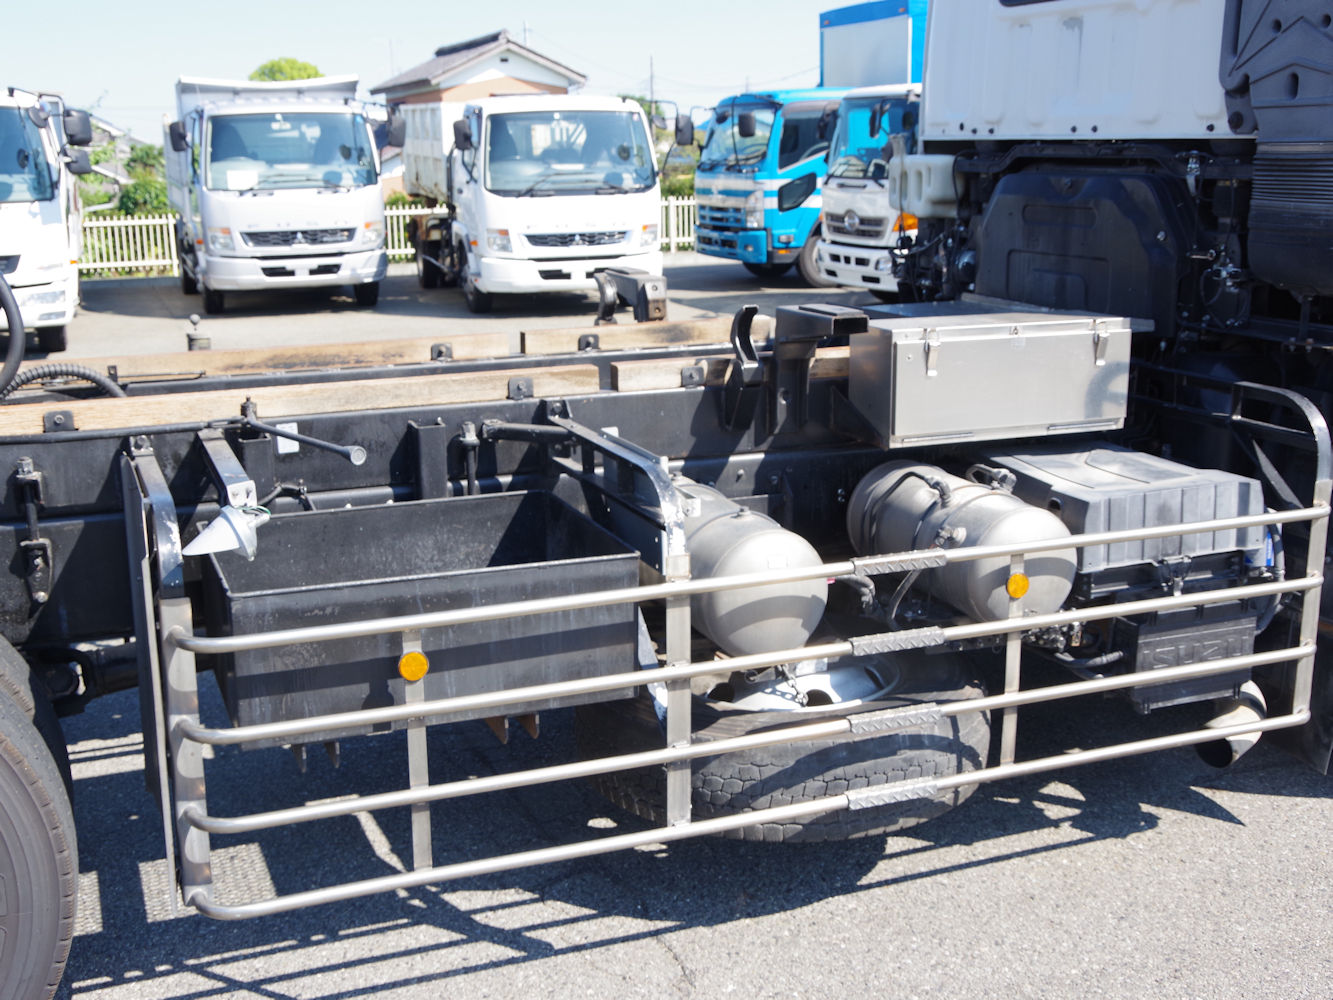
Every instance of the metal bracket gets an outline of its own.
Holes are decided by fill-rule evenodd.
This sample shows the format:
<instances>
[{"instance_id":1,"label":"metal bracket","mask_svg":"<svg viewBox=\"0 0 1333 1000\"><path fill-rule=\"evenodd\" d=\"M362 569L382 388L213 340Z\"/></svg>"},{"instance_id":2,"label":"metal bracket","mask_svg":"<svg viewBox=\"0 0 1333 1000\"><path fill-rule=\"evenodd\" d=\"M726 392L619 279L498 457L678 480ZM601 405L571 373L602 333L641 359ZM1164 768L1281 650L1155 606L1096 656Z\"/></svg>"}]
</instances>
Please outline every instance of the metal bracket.
<instances>
[{"instance_id":1,"label":"metal bracket","mask_svg":"<svg viewBox=\"0 0 1333 1000\"><path fill-rule=\"evenodd\" d=\"M818 304L808 304L794 307L778 307L776 314L774 332L775 385L772 397L772 428L775 433L793 432L806 423L809 417L808 408L810 369L818 346L846 345L851 335L868 331L869 318L864 312L846 307Z\"/></svg>"},{"instance_id":2,"label":"metal bracket","mask_svg":"<svg viewBox=\"0 0 1333 1000\"><path fill-rule=\"evenodd\" d=\"M431 346L431 361L454 361L452 343L436 343Z\"/></svg>"},{"instance_id":3,"label":"metal bracket","mask_svg":"<svg viewBox=\"0 0 1333 1000\"><path fill-rule=\"evenodd\" d=\"M25 514L27 538L20 540L20 547L25 555L25 580L33 605L40 605L48 602L53 580L53 549L49 539L42 537L38 520L38 511L43 502L44 474L36 469L32 459L26 456L19 459L13 474L15 492Z\"/></svg>"},{"instance_id":4,"label":"metal bracket","mask_svg":"<svg viewBox=\"0 0 1333 1000\"><path fill-rule=\"evenodd\" d=\"M1107 347L1111 336L1106 328L1105 321L1093 319L1092 327L1095 366L1104 366L1106 362Z\"/></svg>"},{"instance_id":5,"label":"metal bracket","mask_svg":"<svg viewBox=\"0 0 1333 1000\"><path fill-rule=\"evenodd\" d=\"M665 277L634 268L608 268L593 275L599 291L600 302L595 325L616 322L613 314L621 298L631 304L633 317L636 322L642 322L665 319L667 283Z\"/></svg>"},{"instance_id":6,"label":"metal bracket","mask_svg":"<svg viewBox=\"0 0 1333 1000\"><path fill-rule=\"evenodd\" d=\"M689 365L681 368L681 386L686 388L703 386L705 379L705 370L703 365Z\"/></svg>"},{"instance_id":7,"label":"metal bracket","mask_svg":"<svg viewBox=\"0 0 1333 1000\"><path fill-rule=\"evenodd\" d=\"M598 334L592 333L587 333L579 335L577 343L577 351L582 352L600 349L600 339Z\"/></svg>"},{"instance_id":8,"label":"metal bracket","mask_svg":"<svg viewBox=\"0 0 1333 1000\"><path fill-rule=\"evenodd\" d=\"M508 384L507 399L512 400L520 400L533 398L535 394L533 379L526 376L510 377Z\"/></svg>"},{"instance_id":9,"label":"metal bracket","mask_svg":"<svg viewBox=\"0 0 1333 1000\"><path fill-rule=\"evenodd\" d=\"M55 410L43 413L43 431L50 433L77 430L72 411L66 410Z\"/></svg>"},{"instance_id":10,"label":"metal bracket","mask_svg":"<svg viewBox=\"0 0 1333 1000\"><path fill-rule=\"evenodd\" d=\"M763 370L752 341L752 324L758 310L756 305L744 305L734 314L730 335L734 356L729 367L722 397L723 423L729 430L744 430L752 424L763 381Z\"/></svg>"},{"instance_id":11,"label":"metal bracket","mask_svg":"<svg viewBox=\"0 0 1333 1000\"><path fill-rule=\"evenodd\" d=\"M236 507L255 506L258 501L256 486L225 439L221 431L216 429L206 429L198 432L197 437L206 458L208 467L218 490L220 503Z\"/></svg>"}]
</instances>

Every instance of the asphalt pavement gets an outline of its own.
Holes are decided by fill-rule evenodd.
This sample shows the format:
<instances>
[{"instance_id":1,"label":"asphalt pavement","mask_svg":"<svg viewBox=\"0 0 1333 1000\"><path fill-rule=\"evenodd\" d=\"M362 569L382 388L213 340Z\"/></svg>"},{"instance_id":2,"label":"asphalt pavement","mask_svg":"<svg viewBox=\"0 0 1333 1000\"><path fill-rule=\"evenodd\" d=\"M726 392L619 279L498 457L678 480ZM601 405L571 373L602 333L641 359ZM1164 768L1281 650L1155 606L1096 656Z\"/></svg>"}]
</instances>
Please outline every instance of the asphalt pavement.
<instances>
[{"instance_id":1,"label":"asphalt pavement","mask_svg":"<svg viewBox=\"0 0 1333 1000\"><path fill-rule=\"evenodd\" d=\"M640 997L1254 998L1327 1000L1333 993L1333 784L1264 742L1227 771L1214 771L1184 749L988 785L946 816L897 836L806 846L695 840L394 893L246 922L221 923L172 908L160 819L144 784L137 692L105 697L63 722L73 759L81 870L77 935L60 995L91 998ZM201 326L219 347L431 337L442 328L499 330L576 325L593 314L592 296L510 300L486 318L470 317L454 290L419 290L409 269L395 266L376 310L357 310L350 299L313 292L294 301L242 295ZM220 899L229 902L393 873L411 865L408 815L402 809L214 840ZM444 863L644 828L579 781L434 805L434 860ZM286 750L220 750L206 763L210 810L230 815L406 785L406 747L401 733L344 742L339 766L313 753L304 775ZM197 300L160 281L86 283L83 313L70 329L70 358L181 350ZM1069 706L1025 708L1020 715L1019 756L1034 756L1194 728L1198 706L1137 717L1121 702L1088 698ZM570 713L544 714L540 739L515 730L505 747L479 722L431 730L430 775L436 781L558 762L575 753ZM737 267L674 254L668 269L671 319L728 314L746 301L770 308L800 301L871 302L864 293L804 288L795 277L762 286ZM204 718L221 723L223 714L211 677L203 676Z\"/></svg>"}]
</instances>

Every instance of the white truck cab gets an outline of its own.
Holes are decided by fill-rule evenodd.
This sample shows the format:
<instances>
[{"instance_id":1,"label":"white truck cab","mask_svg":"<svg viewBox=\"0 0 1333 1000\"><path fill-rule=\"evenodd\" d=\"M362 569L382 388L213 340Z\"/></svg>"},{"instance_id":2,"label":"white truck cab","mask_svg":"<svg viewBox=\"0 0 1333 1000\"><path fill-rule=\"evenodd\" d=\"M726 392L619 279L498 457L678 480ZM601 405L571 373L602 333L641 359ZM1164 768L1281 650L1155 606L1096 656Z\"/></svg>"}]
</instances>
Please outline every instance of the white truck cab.
<instances>
[{"instance_id":1,"label":"white truck cab","mask_svg":"<svg viewBox=\"0 0 1333 1000\"><path fill-rule=\"evenodd\" d=\"M905 235L915 235L916 219L902 212L902 196L892 168L894 135L904 135L904 148L908 148L921 92L918 83L858 88L845 94L840 105L837 125L828 154L828 169L823 188L822 235L816 251L816 261L822 277L838 285L863 288L881 298L892 299L898 290L893 273L893 249Z\"/></svg>"},{"instance_id":2,"label":"white truck cab","mask_svg":"<svg viewBox=\"0 0 1333 1000\"><path fill-rule=\"evenodd\" d=\"M594 289L596 272L612 268L633 268L659 275L663 266L659 239L660 195L651 130L641 107L630 99L576 95L491 97L464 105L460 119L447 121L448 104L405 105L405 189L448 208L418 225L416 243L419 273L423 286L460 283L470 310L489 311L495 294Z\"/></svg>"},{"instance_id":3,"label":"white truck cab","mask_svg":"<svg viewBox=\"0 0 1333 1000\"><path fill-rule=\"evenodd\" d=\"M44 352L64 351L67 341L67 328L78 306L78 262L82 246L81 205L73 175L86 173L90 168L86 152L70 148L89 144L93 135L86 112L65 108L62 100L54 95L36 94L10 87L0 93L0 271L14 292L25 326L36 331L39 346ZM0 314L0 330L8 327Z\"/></svg>"},{"instance_id":4,"label":"white truck cab","mask_svg":"<svg viewBox=\"0 0 1333 1000\"><path fill-rule=\"evenodd\" d=\"M356 100L357 77L343 76L300 81L250 82L181 78L176 87L179 119L167 125L168 198L178 214L177 243L182 289L188 295L202 290L206 313L222 312L225 292L352 285L358 306L374 306L387 266L383 201L379 185L380 162L368 109Z\"/></svg>"}]
</instances>

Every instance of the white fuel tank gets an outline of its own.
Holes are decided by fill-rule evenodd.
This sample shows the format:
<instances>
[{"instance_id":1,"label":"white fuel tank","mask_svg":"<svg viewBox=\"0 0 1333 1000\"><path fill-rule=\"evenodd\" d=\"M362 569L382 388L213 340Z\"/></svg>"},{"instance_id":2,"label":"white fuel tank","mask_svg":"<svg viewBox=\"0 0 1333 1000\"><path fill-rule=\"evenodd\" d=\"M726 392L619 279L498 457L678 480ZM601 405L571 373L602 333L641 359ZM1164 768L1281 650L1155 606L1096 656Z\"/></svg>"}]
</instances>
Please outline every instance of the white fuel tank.
<instances>
[{"instance_id":1,"label":"white fuel tank","mask_svg":"<svg viewBox=\"0 0 1333 1000\"><path fill-rule=\"evenodd\" d=\"M817 551L802 537L785 529L768 516L740 505L712 488L679 478L675 484L686 509L685 528L693 578L713 578L818 566L822 561ZM693 625L730 655L756 654L805 645L822 615L827 601L827 580L819 578L696 595L690 604Z\"/></svg>"}]
</instances>

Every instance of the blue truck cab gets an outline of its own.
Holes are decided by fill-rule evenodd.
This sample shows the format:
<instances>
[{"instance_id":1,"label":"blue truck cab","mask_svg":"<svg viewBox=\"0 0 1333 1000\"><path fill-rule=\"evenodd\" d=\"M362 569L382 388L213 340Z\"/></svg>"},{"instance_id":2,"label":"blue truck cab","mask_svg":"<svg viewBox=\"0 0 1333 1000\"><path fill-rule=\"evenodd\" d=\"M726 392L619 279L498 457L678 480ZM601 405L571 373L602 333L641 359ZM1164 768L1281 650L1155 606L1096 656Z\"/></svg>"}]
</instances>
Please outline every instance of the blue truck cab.
<instances>
[{"instance_id":1,"label":"blue truck cab","mask_svg":"<svg viewBox=\"0 0 1333 1000\"><path fill-rule=\"evenodd\" d=\"M837 108L845 88L813 88L745 93L727 98L715 106L694 178L698 217L694 243L698 252L741 262L751 273L767 277L778 276L797 264L806 282L823 285L814 257L821 203L820 190L826 170L825 155L836 124Z\"/></svg>"}]
</instances>

